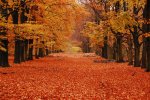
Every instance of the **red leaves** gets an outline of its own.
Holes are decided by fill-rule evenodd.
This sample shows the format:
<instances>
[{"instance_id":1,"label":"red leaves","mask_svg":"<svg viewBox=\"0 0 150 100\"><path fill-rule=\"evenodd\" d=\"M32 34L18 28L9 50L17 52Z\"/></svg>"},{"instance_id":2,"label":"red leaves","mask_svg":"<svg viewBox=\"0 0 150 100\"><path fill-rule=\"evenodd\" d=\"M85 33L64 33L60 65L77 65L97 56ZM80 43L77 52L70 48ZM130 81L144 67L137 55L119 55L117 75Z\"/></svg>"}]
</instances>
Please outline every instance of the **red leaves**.
<instances>
[{"instance_id":1,"label":"red leaves","mask_svg":"<svg viewBox=\"0 0 150 100\"><path fill-rule=\"evenodd\" d=\"M25 99L40 100L63 99L85 99L104 100L104 99L108 100L117 99L130 99L128 100L139 99L146 100L150 99L150 73L144 73L140 68L136 68L129 66L126 64L118 64L113 62L105 63L94 63L93 60L104 60L101 58L97 57L94 55L90 55L76 54L72 55L66 54L55 54L55 55L48 57L23 63L19 65L14 64L12 67L6 69L0 68L0 100L18 99L20 100Z\"/></svg>"}]
</instances>

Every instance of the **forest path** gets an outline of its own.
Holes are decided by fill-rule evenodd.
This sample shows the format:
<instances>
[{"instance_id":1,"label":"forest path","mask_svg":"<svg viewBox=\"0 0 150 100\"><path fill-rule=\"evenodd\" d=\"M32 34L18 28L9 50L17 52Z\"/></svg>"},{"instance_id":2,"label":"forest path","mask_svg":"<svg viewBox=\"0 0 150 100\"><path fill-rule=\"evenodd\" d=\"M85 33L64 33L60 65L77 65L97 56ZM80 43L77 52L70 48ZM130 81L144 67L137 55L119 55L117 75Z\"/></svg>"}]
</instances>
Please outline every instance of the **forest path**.
<instances>
[{"instance_id":1,"label":"forest path","mask_svg":"<svg viewBox=\"0 0 150 100\"><path fill-rule=\"evenodd\" d=\"M134 99L141 100L150 100L150 73L145 72L139 68L135 68L126 64L122 63L118 64L118 63L111 62L107 63L103 62L98 62L103 59L99 57L92 54L55 54L47 57L19 64L12 64L12 67L8 68L0 68L0 100L136 100Z\"/></svg>"}]
</instances>

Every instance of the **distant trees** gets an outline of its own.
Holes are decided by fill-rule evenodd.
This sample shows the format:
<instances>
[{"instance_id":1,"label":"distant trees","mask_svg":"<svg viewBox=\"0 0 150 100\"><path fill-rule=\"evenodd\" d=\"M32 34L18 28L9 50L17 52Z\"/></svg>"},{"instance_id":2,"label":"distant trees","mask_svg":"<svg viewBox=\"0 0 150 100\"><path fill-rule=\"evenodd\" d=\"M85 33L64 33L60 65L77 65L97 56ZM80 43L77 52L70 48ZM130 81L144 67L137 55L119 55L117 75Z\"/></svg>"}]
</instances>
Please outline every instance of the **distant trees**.
<instances>
[{"instance_id":1,"label":"distant trees","mask_svg":"<svg viewBox=\"0 0 150 100\"><path fill-rule=\"evenodd\" d=\"M99 51L102 57L108 58L110 59L114 59L118 62L121 62L128 61L130 65L132 65L136 67L142 66L144 69L145 67L148 72L149 70L149 56L148 56L150 52L149 47L149 35L150 37L149 28L149 11L149 4L150 4L148 0L147 1L143 0L129 0L131 1L123 0L99 0L101 1L96 0L92 0L86 1L87 0L82 0L80 1L92 8L95 15L95 22L91 22L89 23L97 24L95 27L99 26L99 30L98 34L103 36L103 41L97 44L103 44L103 47L99 46L102 49L93 50L96 52L99 50ZM90 40L93 38L90 34L95 35L94 30L92 32L88 33L87 30L87 24L84 29L83 34L88 34L90 35L88 36ZM101 40L102 38L100 39L95 37L95 39ZM91 41L90 44L94 43ZM92 28L89 29L93 29L93 26ZM96 43L95 46L97 45Z\"/></svg>"},{"instance_id":2,"label":"distant trees","mask_svg":"<svg viewBox=\"0 0 150 100\"><path fill-rule=\"evenodd\" d=\"M64 0L0 0L0 66L5 67L5 66L9 66L8 59L8 48L12 49L8 47L9 42L10 43L14 44L15 47L11 48L14 50L14 63L19 63L30 60L34 60L34 54L36 59L37 58L43 57L49 54L49 53L63 51L66 46L66 42L68 41L67 37L74 32L75 25L78 18L82 18L81 15L76 16L76 14L77 10L80 14L85 15L82 13L85 13L83 8L76 4L74 0L68 0L70 1ZM10 37L11 38L12 38L10 42L8 38L9 34L15 34Z\"/></svg>"}]
</instances>

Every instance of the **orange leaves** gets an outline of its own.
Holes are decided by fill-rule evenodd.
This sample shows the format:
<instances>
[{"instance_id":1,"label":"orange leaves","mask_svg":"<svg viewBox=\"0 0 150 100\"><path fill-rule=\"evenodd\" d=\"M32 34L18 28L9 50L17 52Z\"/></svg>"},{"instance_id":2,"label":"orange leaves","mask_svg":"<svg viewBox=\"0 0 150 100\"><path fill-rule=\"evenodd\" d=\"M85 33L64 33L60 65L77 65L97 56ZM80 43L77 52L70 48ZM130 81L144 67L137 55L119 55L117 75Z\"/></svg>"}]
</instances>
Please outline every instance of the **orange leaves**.
<instances>
[{"instance_id":1,"label":"orange leaves","mask_svg":"<svg viewBox=\"0 0 150 100\"><path fill-rule=\"evenodd\" d=\"M22 39L27 38L35 38L40 37L44 38L45 41L50 42L53 38L51 39L50 35L53 34L55 34L55 40L53 40L55 43L55 45L59 44L59 46L63 45L63 43L67 41L65 37L69 37L72 33L74 33L76 26L81 25L77 23L79 23L88 15L87 11L81 6L76 3L76 0L26 0L22 1L18 0L12 1L14 0L8 0L8 4L7 7L13 12L14 10L19 14L14 17L19 17L15 19L19 19L19 24L14 27L13 27L16 32ZM23 24L20 24L20 19L23 20L25 16L27 21ZM13 18L10 15L9 18L8 23L12 23ZM3 24L4 26L4 23L0 23L1 25Z\"/></svg>"},{"instance_id":2,"label":"orange leaves","mask_svg":"<svg viewBox=\"0 0 150 100\"><path fill-rule=\"evenodd\" d=\"M81 20L78 18L84 17L81 15L83 15L86 13L81 11L83 11L83 8L78 5L72 0L68 1L69 0L57 0L55 1L48 1L46 4L42 3L40 4L43 5L43 9L44 8L42 13L43 15L43 19L42 19L45 24L49 27L49 34L53 34L52 33L57 35L58 37L56 39L57 42L55 43L59 42L61 42L57 44L60 44L62 43L63 46L63 42L67 41L66 40L65 37L68 36L69 36L74 32L75 26L79 23L80 23Z\"/></svg>"},{"instance_id":3,"label":"orange leaves","mask_svg":"<svg viewBox=\"0 0 150 100\"><path fill-rule=\"evenodd\" d=\"M149 90L150 86L150 82L149 78L150 73L144 73L141 69L132 67L126 64L122 63L119 64L114 62L110 62L93 54L58 54L54 54L48 57L43 58L19 64L12 64L12 67L6 69L0 67L0 100L14 99L28 99L35 100L42 99L40 100L63 99L67 100L70 99L75 99L80 100L78 99L91 100L104 100L119 99L123 100L127 99L132 100L137 99L146 100L150 98ZM101 62L95 62L96 60ZM11 60L12 63L12 57Z\"/></svg>"},{"instance_id":4,"label":"orange leaves","mask_svg":"<svg viewBox=\"0 0 150 100\"><path fill-rule=\"evenodd\" d=\"M144 37L150 37L150 32L143 34Z\"/></svg>"}]
</instances>

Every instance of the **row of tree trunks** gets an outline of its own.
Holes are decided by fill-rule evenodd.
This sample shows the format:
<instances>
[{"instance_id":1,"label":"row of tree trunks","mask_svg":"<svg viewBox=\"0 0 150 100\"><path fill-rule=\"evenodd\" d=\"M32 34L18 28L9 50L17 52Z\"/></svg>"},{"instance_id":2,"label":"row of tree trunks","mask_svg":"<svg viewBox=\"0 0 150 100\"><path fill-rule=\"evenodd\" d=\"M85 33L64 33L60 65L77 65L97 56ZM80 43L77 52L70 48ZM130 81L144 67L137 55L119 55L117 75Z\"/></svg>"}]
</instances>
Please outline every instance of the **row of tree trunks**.
<instances>
[{"instance_id":1,"label":"row of tree trunks","mask_svg":"<svg viewBox=\"0 0 150 100\"><path fill-rule=\"evenodd\" d=\"M42 41L40 42L41 46L39 47L35 47L35 58L38 58L36 59L44 57L48 55L50 54L48 53L52 53L48 51L50 50L46 47L44 47L44 41ZM38 42L38 39L35 41Z\"/></svg>"},{"instance_id":2,"label":"row of tree trunks","mask_svg":"<svg viewBox=\"0 0 150 100\"><path fill-rule=\"evenodd\" d=\"M124 38L120 35L117 35L121 33L117 33L116 40L113 45L113 47L109 47L109 45L107 43L107 38L106 40L107 36L105 39L104 43L104 47L102 49L102 57L106 58L107 59L114 59L118 62L124 62L123 58L122 43L122 38Z\"/></svg>"},{"instance_id":3,"label":"row of tree trunks","mask_svg":"<svg viewBox=\"0 0 150 100\"><path fill-rule=\"evenodd\" d=\"M48 48L44 49L46 48L39 47L35 47L35 52L33 46L33 39L28 39L22 40L16 39L15 44L15 54L14 52L15 55L14 56L15 60L14 58L14 63L19 63L24 62L29 60L33 60L33 51L34 51L35 55L35 59L36 57L37 59L41 57L44 57L49 54L49 52ZM44 42L41 43L44 45Z\"/></svg>"},{"instance_id":4,"label":"row of tree trunks","mask_svg":"<svg viewBox=\"0 0 150 100\"><path fill-rule=\"evenodd\" d=\"M19 34L19 29L18 24L22 24L26 22L27 20L30 21L31 21L31 18L29 18L24 14L29 14L29 8L27 7L25 1L27 0L21 0L23 1L18 1L18 2L20 6L16 7L13 9L4 7L4 9L0 3L0 15L4 17L7 20L10 15L12 16L12 20L15 27L14 34L15 32L15 42L14 59L14 63L19 63L24 62L28 60L32 60L33 58L33 39L22 39L21 35L20 37ZM8 59L8 39L0 39L0 42L3 48L5 48L5 50L1 50L0 48L0 66L4 67L9 66ZM47 49L47 53L44 55L43 47L41 52L39 49L38 54L39 52L38 56L40 57L44 57L43 56L48 55L48 51ZM7 32L0 32L0 35L5 36L7 35ZM4 0L1 1L7 5L8 2L7 2ZM0 31L2 31L1 29Z\"/></svg>"},{"instance_id":5,"label":"row of tree trunks","mask_svg":"<svg viewBox=\"0 0 150 100\"><path fill-rule=\"evenodd\" d=\"M28 39L22 40L16 39L15 42L15 48L14 59L14 63L20 63L28 60L32 60L33 58L33 48L32 43L33 45L33 39Z\"/></svg>"}]
</instances>

